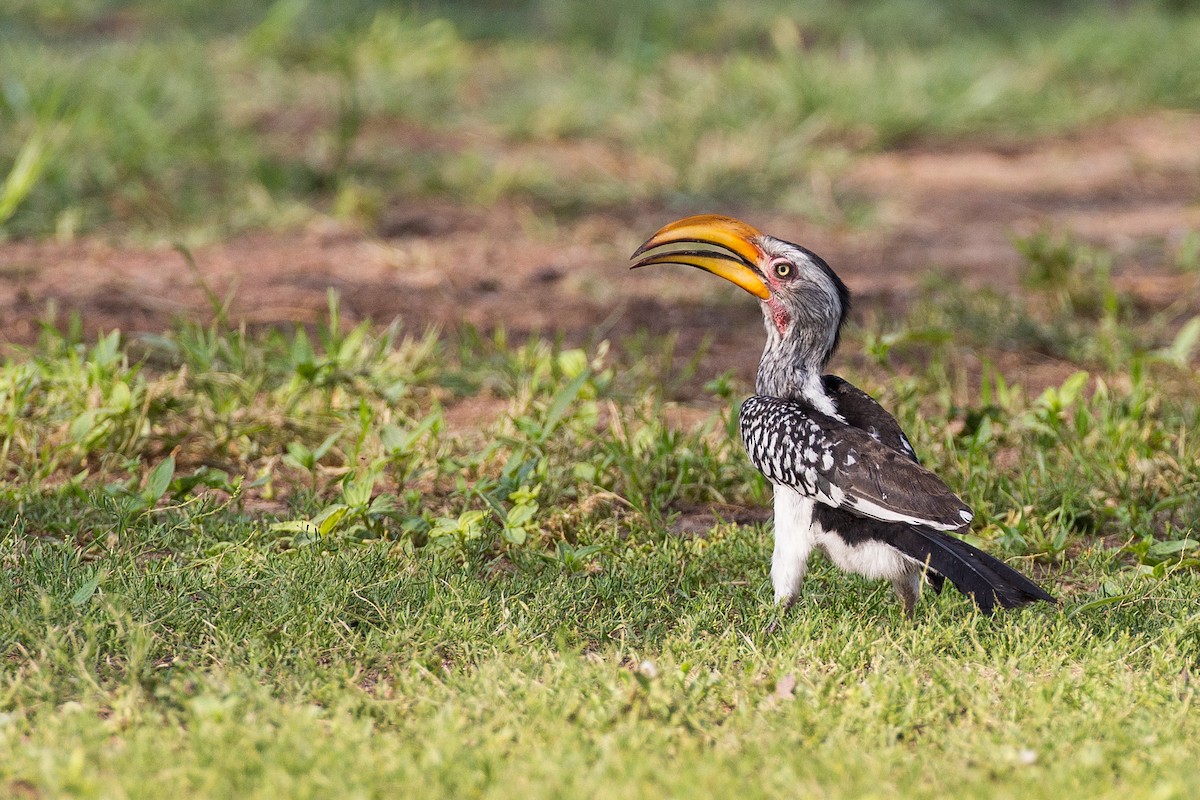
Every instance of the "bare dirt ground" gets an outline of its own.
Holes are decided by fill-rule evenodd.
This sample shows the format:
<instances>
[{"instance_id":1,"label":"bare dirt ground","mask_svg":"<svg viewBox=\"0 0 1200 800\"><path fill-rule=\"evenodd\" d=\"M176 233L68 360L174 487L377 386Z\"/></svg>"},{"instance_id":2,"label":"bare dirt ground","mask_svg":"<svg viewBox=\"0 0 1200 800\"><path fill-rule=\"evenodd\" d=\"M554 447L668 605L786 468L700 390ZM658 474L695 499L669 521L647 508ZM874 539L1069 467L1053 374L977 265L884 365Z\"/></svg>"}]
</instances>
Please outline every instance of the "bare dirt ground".
<instances>
[{"instance_id":1,"label":"bare dirt ground","mask_svg":"<svg viewBox=\"0 0 1200 800\"><path fill-rule=\"evenodd\" d=\"M1183 296L1196 297L1197 276L1181 273L1162 258L1187 232L1200 230L1200 115L1162 114L1121 121L1082 133L1020 147L980 146L894 152L862 159L838 185L873 206L873 222L864 226L819 226L794 217L730 209L646 209L591 215L555 226L515 204L482 209L419 201L389 209L377 230L367 232L324 221L297 232L250 234L195 250L196 270L173 248L135 247L100 239L0 242L0 337L12 344L30 342L50 307L60 316L79 311L88 330L157 331L181 316L206 320L212 314L203 284L220 296L232 296L231 317L254 325L317 321L325 315L327 287L340 292L344 318L388 321L399 316L413 329L466 322L485 328L502 325L514 334L563 332L572 341L677 331L683 352L714 332L710 366L751 376L761 335L759 313L731 287L678 268L630 273L625 267L631 250L660 225L686 213L717 211L743 216L765 231L802 243L823 255L851 286L859 313L903 308L931 272L958 277L970 284L1017 288L1019 263L1011 237L1046 229L1113 249L1116 282L1146 308L1162 308Z\"/></svg>"}]
</instances>

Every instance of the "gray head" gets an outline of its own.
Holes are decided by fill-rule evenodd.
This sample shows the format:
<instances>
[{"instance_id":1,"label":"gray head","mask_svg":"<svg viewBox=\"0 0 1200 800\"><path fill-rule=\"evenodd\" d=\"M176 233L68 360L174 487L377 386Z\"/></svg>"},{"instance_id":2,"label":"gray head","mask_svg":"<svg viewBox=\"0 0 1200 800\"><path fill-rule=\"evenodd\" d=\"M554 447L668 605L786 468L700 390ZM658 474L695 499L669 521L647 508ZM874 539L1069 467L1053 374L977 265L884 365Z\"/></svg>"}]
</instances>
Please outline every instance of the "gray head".
<instances>
[{"instance_id":1,"label":"gray head","mask_svg":"<svg viewBox=\"0 0 1200 800\"><path fill-rule=\"evenodd\" d=\"M717 215L697 215L664 226L634 253L634 268L656 264L674 263L697 267L729 280L759 298L768 335L762 368L818 372L826 364L838 344L841 327L850 308L849 290L823 259L806 248L766 234L739 220Z\"/></svg>"},{"instance_id":2,"label":"gray head","mask_svg":"<svg viewBox=\"0 0 1200 800\"><path fill-rule=\"evenodd\" d=\"M764 254L765 266L762 270L771 292L770 297L761 302L770 350L779 347L785 349L804 361L804 366L819 369L825 366L838 344L842 326L850 309L850 296L848 288L821 257L804 247L767 235L760 235L756 243Z\"/></svg>"}]
</instances>

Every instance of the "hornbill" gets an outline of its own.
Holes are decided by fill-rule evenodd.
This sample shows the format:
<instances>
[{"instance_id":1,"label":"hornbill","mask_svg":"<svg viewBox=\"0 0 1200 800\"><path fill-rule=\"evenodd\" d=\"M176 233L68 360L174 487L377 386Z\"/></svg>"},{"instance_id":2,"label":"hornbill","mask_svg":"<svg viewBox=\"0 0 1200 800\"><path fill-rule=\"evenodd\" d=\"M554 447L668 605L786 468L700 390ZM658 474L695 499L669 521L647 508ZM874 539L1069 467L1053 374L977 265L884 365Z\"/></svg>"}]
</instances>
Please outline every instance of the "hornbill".
<instances>
[{"instance_id":1,"label":"hornbill","mask_svg":"<svg viewBox=\"0 0 1200 800\"><path fill-rule=\"evenodd\" d=\"M990 615L997 605L1010 609L1038 600L1056 602L1051 595L1011 567L948 533L967 530L973 511L933 473L921 466L899 423L870 396L839 377L821 373L835 350L850 304L849 290L822 258L804 247L767 235L738 219L702 214L667 224L635 251L633 268L670 263L696 267L732 282L760 300L767 336L756 379L756 393L741 405L740 428L748 456L774 486L774 546L771 575L776 603L790 606L798 598L812 549L822 550L839 568L871 578L890 580L907 616L913 616L923 574L938 593L946 579Z\"/></svg>"}]
</instances>

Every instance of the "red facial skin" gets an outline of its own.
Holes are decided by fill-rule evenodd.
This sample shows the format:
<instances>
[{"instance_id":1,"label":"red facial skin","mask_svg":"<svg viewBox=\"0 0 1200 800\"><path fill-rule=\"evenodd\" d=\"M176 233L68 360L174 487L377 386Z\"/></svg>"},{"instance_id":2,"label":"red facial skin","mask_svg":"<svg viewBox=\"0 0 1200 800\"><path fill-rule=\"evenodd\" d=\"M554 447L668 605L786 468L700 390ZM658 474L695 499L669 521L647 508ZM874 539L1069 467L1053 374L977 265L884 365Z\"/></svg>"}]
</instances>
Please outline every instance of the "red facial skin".
<instances>
[{"instance_id":1,"label":"red facial skin","mask_svg":"<svg viewBox=\"0 0 1200 800\"><path fill-rule=\"evenodd\" d=\"M764 278L771 291L771 297L765 301L771 312L772 319L778 332L781 336L785 335L787 330L791 323L791 317L784 303L779 300L777 293L787 281L778 277L775 271L776 264L781 262L777 261L770 262L764 273Z\"/></svg>"},{"instance_id":2,"label":"red facial skin","mask_svg":"<svg viewBox=\"0 0 1200 800\"><path fill-rule=\"evenodd\" d=\"M766 301L767 305L771 312L772 319L777 329L781 336L785 335L788 327L792 321L784 304L777 300L774 293L771 298Z\"/></svg>"}]
</instances>

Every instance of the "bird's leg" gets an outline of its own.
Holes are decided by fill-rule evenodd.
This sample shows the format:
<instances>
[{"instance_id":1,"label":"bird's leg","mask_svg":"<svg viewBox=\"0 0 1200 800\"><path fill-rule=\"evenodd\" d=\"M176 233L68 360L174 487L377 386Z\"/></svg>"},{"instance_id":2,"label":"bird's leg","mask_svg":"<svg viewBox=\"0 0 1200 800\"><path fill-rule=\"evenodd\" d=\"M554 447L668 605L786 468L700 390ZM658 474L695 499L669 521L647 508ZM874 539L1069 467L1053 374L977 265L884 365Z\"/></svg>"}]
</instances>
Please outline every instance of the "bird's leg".
<instances>
[{"instance_id":1,"label":"bird's leg","mask_svg":"<svg viewBox=\"0 0 1200 800\"><path fill-rule=\"evenodd\" d=\"M893 588L901 603L906 617L911 620L915 618L915 606L920 594L921 572L913 571L897 577L892 580Z\"/></svg>"},{"instance_id":2,"label":"bird's leg","mask_svg":"<svg viewBox=\"0 0 1200 800\"><path fill-rule=\"evenodd\" d=\"M784 541L781 548L781 537L777 534L772 558L771 575L774 592L774 603L785 611L799 599L807 569L807 559L811 548L807 548L802 551L791 546L794 542Z\"/></svg>"},{"instance_id":3,"label":"bird's leg","mask_svg":"<svg viewBox=\"0 0 1200 800\"><path fill-rule=\"evenodd\" d=\"M776 488L774 499L775 523L771 575L776 605L791 604L799 596L807 570L808 559L814 545L812 526L813 501L800 495L792 489L780 486Z\"/></svg>"},{"instance_id":4,"label":"bird's leg","mask_svg":"<svg viewBox=\"0 0 1200 800\"><path fill-rule=\"evenodd\" d=\"M815 542L812 527L812 501L787 487L777 486L774 497L775 522L771 574L777 615L766 630L767 635L773 634L778 628L783 618L799 599L804 579L807 572L807 563Z\"/></svg>"}]
</instances>

